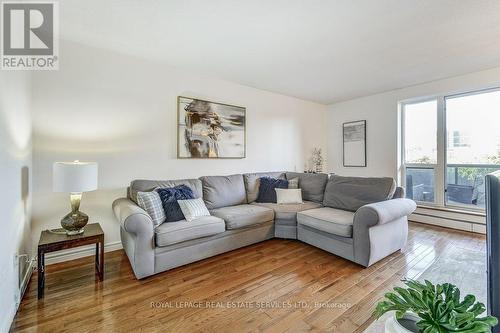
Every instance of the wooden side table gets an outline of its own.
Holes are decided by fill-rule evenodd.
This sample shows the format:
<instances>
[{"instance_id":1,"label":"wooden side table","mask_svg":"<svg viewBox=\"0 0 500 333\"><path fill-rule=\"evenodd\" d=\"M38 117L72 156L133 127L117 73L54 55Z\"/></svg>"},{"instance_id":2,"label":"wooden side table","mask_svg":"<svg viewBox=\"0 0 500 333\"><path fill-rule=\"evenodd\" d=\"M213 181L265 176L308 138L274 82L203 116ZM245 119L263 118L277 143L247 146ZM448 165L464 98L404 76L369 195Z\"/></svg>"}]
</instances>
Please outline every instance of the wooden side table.
<instances>
[{"instance_id":1,"label":"wooden side table","mask_svg":"<svg viewBox=\"0 0 500 333\"><path fill-rule=\"evenodd\" d=\"M38 299L43 298L44 294L45 276L45 254L51 252L92 244L95 244L95 267L99 280L102 281L104 277L104 233L101 227L97 222L93 224L88 224L84 229L84 233L79 235L69 236L47 230L42 231L38 246ZM59 230L64 231L64 229L57 229Z\"/></svg>"}]
</instances>

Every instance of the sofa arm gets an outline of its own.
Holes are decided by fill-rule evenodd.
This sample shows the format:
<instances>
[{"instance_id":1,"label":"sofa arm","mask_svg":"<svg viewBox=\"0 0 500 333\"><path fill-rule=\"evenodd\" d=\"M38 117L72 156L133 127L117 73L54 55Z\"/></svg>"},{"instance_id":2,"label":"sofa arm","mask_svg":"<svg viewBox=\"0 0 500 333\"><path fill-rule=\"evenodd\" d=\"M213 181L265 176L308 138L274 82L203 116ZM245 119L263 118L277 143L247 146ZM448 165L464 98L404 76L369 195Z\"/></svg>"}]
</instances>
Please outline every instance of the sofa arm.
<instances>
[{"instance_id":1,"label":"sofa arm","mask_svg":"<svg viewBox=\"0 0 500 333\"><path fill-rule=\"evenodd\" d=\"M154 274L155 265L154 244L154 227L152 219L143 209L127 198L121 198L114 201L112 205L113 211L121 226L121 230L120 234L123 247L128 257L136 277L140 279L148 276Z\"/></svg>"},{"instance_id":2,"label":"sofa arm","mask_svg":"<svg viewBox=\"0 0 500 333\"><path fill-rule=\"evenodd\" d=\"M408 223L407 216L414 212L416 205L414 201L407 199L392 199L386 201L365 205L358 209L354 216L353 225L354 261L366 267L371 265L405 246L407 240L408 230Z\"/></svg>"},{"instance_id":3,"label":"sofa arm","mask_svg":"<svg viewBox=\"0 0 500 333\"><path fill-rule=\"evenodd\" d=\"M416 208L416 203L412 200L403 198L399 198L365 205L358 209L354 218L354 224L359 223L368 224L371 226L377 224L384 224L398 219L405 216L408 216L414 212Z\"/></svg>"},{"instance_id":4,"label":"sofa arm","mask_svg":"<svg viewBox=\"0 0 500 333\"><path fill-rule=\"evenodd\" d=\"M132 201L126 198L119 198L113 202L112 207L115 215L121 225L127 232L136 234L141 233L151 233L154 228L153 222L151 218L148 213Z\"/></svg>"}]
</instances>

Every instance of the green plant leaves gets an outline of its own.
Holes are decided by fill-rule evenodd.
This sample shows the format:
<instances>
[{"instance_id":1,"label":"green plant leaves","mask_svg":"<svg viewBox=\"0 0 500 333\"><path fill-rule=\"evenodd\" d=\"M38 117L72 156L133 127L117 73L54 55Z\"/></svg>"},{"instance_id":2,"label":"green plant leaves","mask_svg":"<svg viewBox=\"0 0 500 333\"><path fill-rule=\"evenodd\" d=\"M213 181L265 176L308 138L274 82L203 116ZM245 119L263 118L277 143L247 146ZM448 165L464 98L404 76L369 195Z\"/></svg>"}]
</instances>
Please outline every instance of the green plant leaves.
<instances>
[{"instance_id":1,"label":"green plant leaves","mask_svg":"<svg viewBox=\"0 0 500 333\"><path fill-rule=\"evenodd\" d=\"M477 302L475 296L471 295L466 295L462 301L460 301L460 291L455 285L448 283L434 285L429 281L420 282L404 278L403 282L407 288L395 287L393 292L385 293L385 299L377 304L374 315L378 318L388 311L396 311L396 318L402 318L405 313L411 312L415 313L419 316L420 320L417 325L421 332L428 333L446 333L450 332L473 333L483 333L490 332L491 328L499 323L496 317L489 316L478 318L486 309L483 303Z\"/></svg>"}]
</instances>

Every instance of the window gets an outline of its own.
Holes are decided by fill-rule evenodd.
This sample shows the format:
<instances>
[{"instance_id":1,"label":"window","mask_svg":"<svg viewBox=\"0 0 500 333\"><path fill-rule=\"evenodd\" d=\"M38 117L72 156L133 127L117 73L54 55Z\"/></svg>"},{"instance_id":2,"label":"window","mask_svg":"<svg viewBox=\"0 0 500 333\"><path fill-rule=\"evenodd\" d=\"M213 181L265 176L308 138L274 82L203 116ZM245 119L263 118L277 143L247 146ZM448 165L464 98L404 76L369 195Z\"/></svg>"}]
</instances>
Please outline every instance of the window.
<instances>
[{"instance_id":1,"label":"window","mask_svg":"<svg viewBox=\"0 0 500 333\"><path fill-rule=\"evenodd\" d=\"M484 209L485 199L484 176L489 173L500 169L500 132L497 127L500 122L500 90L496 89L450 96L441 96L431 99L401 104L402 116L402 181L406 187L407 197L419 202L433 205L457 207L463 209Z\"/></svg>"},{"instance_id":2,"label":"window","mask_svg":"<svg viewBox=\"0 0 500 333\"><path fill-rule=\"evenodd\" d=\"M404 162L406 169L405 180L407 191L407 197L420 202L435 202L435 183L437 159L437 99L415 103L409 103L404 105Z\"/></svg>"},{"instance_id":3,"label":"window","mask_svg":"<svg viewBox=\"0 0 500 333\"><path fill-rule=\"evenodd\" d=\"M404 108L405 112L404 120L405 119L405 163L430 164L437 164L437 99L420 103L406 104Z\"/></svg>"},{"instance_id":4,"label":"window","mask_svg":"<svg viewBox=\"0 0 500 333\"><path fill-rule=\"evenodd\" d=\"M453 96L445 98L446 126L448 133L453 133L453 141L448 140L446 152L446 204L456 206L472 208L485 208L485 193L484 176L500 168L500 133L499 129L500 119L500 90L494 91Z\"/></svg>"}]
</instances>

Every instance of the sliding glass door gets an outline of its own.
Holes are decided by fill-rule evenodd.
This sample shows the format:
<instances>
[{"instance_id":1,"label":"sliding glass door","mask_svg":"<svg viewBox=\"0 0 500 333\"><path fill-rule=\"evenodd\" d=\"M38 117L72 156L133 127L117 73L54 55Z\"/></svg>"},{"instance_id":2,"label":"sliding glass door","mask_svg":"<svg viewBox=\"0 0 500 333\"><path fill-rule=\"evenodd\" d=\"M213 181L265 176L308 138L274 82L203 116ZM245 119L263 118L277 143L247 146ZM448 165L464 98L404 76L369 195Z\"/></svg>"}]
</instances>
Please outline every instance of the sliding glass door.
<instances>
[{"instance_id":1,"label":"sliding glass door","mask_svg":"<svg viewBox=\"0 0 500 333\"><path fill-rule=\"evenodd\" d=\"M402 103L402 134L401 138L402 148L402 183L406 188L407 196L421 204L464 209L483 210L485 203L485 194L484 175L500 169L500 90L497 89L450 96L438 96L433 98Z\"/></svg>"}]
</instances>

